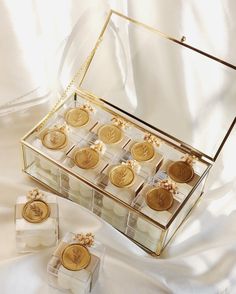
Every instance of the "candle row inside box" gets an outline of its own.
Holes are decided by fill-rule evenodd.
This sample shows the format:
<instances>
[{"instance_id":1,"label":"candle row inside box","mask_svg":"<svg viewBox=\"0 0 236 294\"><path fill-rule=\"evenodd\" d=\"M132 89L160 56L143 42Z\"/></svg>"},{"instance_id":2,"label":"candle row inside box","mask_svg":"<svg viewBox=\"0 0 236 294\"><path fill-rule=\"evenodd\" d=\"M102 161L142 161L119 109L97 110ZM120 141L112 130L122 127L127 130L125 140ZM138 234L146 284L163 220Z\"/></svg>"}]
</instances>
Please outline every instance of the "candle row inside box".
<instances>
[{"instance_id":1,"label":"candle row inside box","mask_svg":"<svg viewBox=\"0 0 236 294\"><path fill-rule=\"evenodd\" d=\"M48 124L33 142L36 147L46 155L59 162L74 174L82 177L110 193L120 200L132 206L154 220L164 225L168 223L175 212L196 184L206 168L205 164L197 160L194 156L186 154L166 143L162 142L156 137L129 124L122 118L116 117L94 105L85 103L83 99L80 104L73 105L69 103L52 118ZM92 210L122 231L127 230L128 210L106 197L94 195L92 189L80 184L77 179L60 172L56 166L45 158L36 156L35 160L38 176L49 180L61 178L60 189L69 195L71 199ZM79 112L89 111L93 113L93 117L84 125L80 125L84 115ZM147 231L141 219L136 224L143 231ZM59 125L67 124L67 129L53 126L55 122ZM116 225L112 220L121 217L120 224ZM115 123L108 123L112 119ZM114 130L119 130L116 134Z\"/></svg>"}]
</instances>

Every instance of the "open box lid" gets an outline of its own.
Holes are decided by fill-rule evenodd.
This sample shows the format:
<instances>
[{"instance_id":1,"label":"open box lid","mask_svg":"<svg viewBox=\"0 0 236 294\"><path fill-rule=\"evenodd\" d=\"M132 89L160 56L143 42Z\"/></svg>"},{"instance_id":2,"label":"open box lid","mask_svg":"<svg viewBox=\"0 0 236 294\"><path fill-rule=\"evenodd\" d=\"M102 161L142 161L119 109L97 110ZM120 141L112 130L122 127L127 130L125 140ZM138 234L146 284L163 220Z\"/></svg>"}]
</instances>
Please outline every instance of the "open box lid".
<instances>
[{"instance_id":1,"label":"open box lid","mask_svg":"<svg viewBox=\"0 0 236 294\"><path fill-rule=\"evenodd\" d=\"M198 49L194 48L180 40L172 38L153 28L115 12L111 11L98 39L95 53L89 63L80 85L81 88L97 97L100 97L135 117L139 120L151 125L164 135L179 142L188 149L193 149L197 153L210 160L215 161L235 123L236 109L236 67ZM76 36L73 41L76 43Z\"/></svg>"}]
</instances>

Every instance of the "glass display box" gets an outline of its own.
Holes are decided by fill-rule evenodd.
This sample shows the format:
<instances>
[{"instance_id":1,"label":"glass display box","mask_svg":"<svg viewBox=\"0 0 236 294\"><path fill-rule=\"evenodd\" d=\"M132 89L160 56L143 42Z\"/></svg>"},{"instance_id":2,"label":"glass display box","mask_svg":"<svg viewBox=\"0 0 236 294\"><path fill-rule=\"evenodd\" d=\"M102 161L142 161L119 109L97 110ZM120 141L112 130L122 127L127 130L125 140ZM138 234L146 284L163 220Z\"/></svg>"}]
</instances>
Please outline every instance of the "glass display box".
<instances>
[{"instance_id":1,"label":"glass display box","mask_svg":"<svg viewBox=\"0 0 236 294\"><path fill-rule=\"evenodd\" d=\"M93 49L83 65L79 67L80 39L75 30L66 53L67 70L63 71L63 77L75 75L65 88L64 92L48 115L21 140L23 154L24 172L58 194L71 200L89 209L112 225L151 254L159 256L202 195L208 174L235 124L235 89L233 82L236 76L235 66L185 43L185 38L176 39L165 34L156 29L111 10Z\"/></svg>"}]
</instances>

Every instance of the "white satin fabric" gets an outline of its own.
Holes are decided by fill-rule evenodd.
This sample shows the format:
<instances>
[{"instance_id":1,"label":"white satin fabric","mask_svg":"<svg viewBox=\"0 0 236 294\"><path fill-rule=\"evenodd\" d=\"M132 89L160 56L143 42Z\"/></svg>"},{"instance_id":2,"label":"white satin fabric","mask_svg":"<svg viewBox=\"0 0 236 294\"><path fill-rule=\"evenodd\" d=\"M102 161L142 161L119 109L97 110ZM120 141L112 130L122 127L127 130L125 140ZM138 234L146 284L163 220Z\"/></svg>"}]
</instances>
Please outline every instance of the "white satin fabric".
<instances>
[{"instance_id":1,"label":"white satin fabric","mask_svg":"<svg viewBox=\"0 0 236 294\"><path fill-rule=\"evenodd\" d=\"M93 231L98 239L105 244L107 248L103 271L92 293L103 294L127 293L131 294L156 293L236 293L236 181L235 170L236 162L235 145L236 133L234 132L227 143L221 155L211 171L204 197L161 258L157 259L149 256L120 233L85 209L62 198L58 199L60 211L60 237L66 232ZM44 44L49 44L51 54L71 29L70 23L66 32L59 28L55 36L55 28L59 26L59 20L64 19L68 8L65 3L70 3L70 18L72 25L88 7L105 10L110 6L175 36L180 35L191 27L190 43L236 64L233 48L236 44L233 39L235 28L235 1L229 1L164 1L132 1L126 5L116 1L35 1L1 1L4 7L1 11L2 16L0 20L2 41L0 46L1 60L0 88L1 100L9 101L14 97L19 96L42 82L44 74L38 79L39 68L30 65L27 52L32 52L26 41L27 35L21 35L17 29L21 23L25 24L22 31L27 28L27 11L14 9L12 3L19 5L41 5L41 18L34 17L43 23L43 14L53 25L48 32L48 38ZM14 207L16 197L29 189L36 184L21 172L21 158L19 140L49 109L49 103L2 117L0 121L0 184L1 189L0 212L0 294L22 293L27 294L58 293L47 286L46 266L53 248L33 254L20 255L16 253L15 244ZM232 42L225 37L226 32L232 38ZM54 42L50 41L54 34ZM31 60L37 59L36 54ZM48 6L43 6L47 2Z\"/></svg>"}]
</instances>

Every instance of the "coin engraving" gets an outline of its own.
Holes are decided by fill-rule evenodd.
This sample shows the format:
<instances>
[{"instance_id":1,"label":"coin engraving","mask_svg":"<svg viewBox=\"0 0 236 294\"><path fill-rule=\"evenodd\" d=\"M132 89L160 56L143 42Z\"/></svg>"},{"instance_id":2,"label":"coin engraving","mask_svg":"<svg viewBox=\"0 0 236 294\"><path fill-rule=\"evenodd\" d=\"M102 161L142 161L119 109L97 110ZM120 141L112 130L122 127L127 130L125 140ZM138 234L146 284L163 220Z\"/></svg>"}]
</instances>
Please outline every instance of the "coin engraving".
<instances>
[{"instance_id":1,"label":"coin engraving","mask_svg":"<svg viewBox=\"0 0 236 294\"><path fill-rule=\"evenodd\" d=\"M91 258L91 256L87 248L79 244L75 243L76 244L71 244L66 247L63 251L61 256L61 260L62 264L65 268L69 270L76 271L86 268L90 262Z\"/></svg>"},{"instance_id":2,"label":"coin engraving","mask_svg":"<svg viewBox=\"0 0 236 294\"><path fill-rule=\"evenodd\" d=\"M63 131L59 130L49 130L43 135L42 142L42 143L46 148L55 150L57 149L61 149L65 147L67 143L67 137L65 133Z\"/></svg>"},{"instance_id":3,"label":"coin engraving","mask_svg":"<svg viewBox=\"0 0 236 294\"><path fill-rule=\"evenodd\" d=\"M154 156L155 155L155 151L153 146L151 143L147 142L138 142L140 143L135 143L131 148L131 154L133 158L137 161L141 162L142 161L147 161L151 160Z\"/></svg>"},{"instance_id":4,"label":"coin engraving","mask_svg":"<svg viewBox=\"0 0 236 294\"><path fill-rule=\"evenodd\" d=\"M98 132L98 136L101 141L106 144L115 144L120 142L123 138L123 134L122 130L118 127L114 125L103 125L103 126L99 128Z\"/></svg>"},{"instance_id":5,"label":"coin engraving","mask_svg":"<svg viewBox=\"0 0 236 294\"><path fill-rule=\"evenodd\" d=\"M27 202L25 205L24 205L22 213L22 217L29 222L34 223L40 223L44 221L48 218L50 214L50 210L48 204L45 202L41 200L35 200Z\"/></svg>"},{"instance_id":6,"label":"coin engraving","mask_svg":"<svg viewBox=\"0 0 236 294\"><path fill-rule=\"evenodd\" d=\"M67 123L73 127L81 127L86 125L89 121L89 113L85 109L77 108L72 108L74 109L70 109L65 115L65 119Z\"/></svg>"},{"instance_id":7,"label":"coin engraving","mask_svg":"<svg viewBox=\"0 0 236 294\"><path fill-rule=\"evenodd\" d=\"M75 164L79 167L83 169L91 169L96 167L99 161L100 157L99 158L99 153L95 150L89 147L85 147L77 150L74 155L74 158Z\"/></svg>"},{"instance_id":8,"label":"coin engraving","mask_svg":"<svg viewBox=\"0 0 236 294\"><path fill-rule=\"evenodd\" d=\"M192 179L194 175L194 171L191 165L183 161L176 161L170 165L167 171L168 174L171 179L179 183L187 183Z\"/></svg>"},{"instance_id":9,"label":"coin engraving","mask_svg":"<svg viewBox=\"0 0 236 294\"><path fill-rule=\"evenodd\" d=\"M134 172L132 168L126 165L120 165L113 167L109 174L109 178L112 184L116 186L117 187L123 188L124 187L128 187L133 184L133 183L135 176Z\"/></svg>"},{"instance_id":10,"label":"coin engraving","mask_svg":"<svg viewBox=\"0 0 236 294\"><path fill-rule=\"evenodd\" d=\"M148 191L146 195L146 202L149 207L157 211L160 211L167 210L172 206L173 202L173 197L172 193L168 190L160 187L156 188L154 188Z\"/></svg>"}]
</instances>

